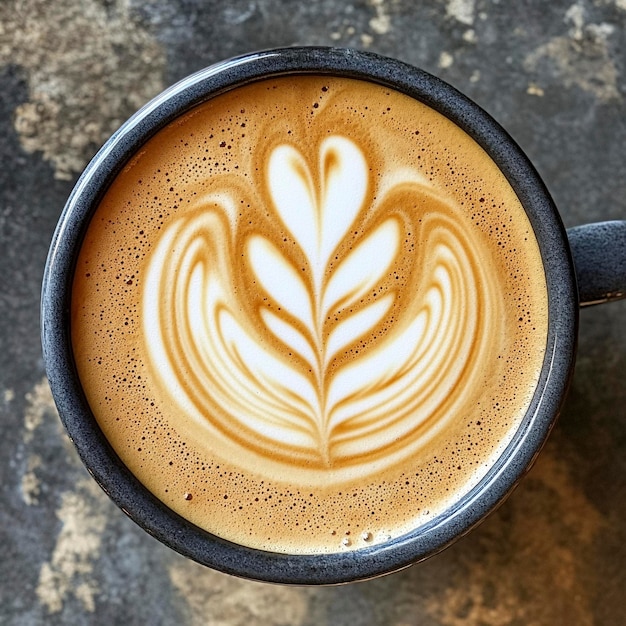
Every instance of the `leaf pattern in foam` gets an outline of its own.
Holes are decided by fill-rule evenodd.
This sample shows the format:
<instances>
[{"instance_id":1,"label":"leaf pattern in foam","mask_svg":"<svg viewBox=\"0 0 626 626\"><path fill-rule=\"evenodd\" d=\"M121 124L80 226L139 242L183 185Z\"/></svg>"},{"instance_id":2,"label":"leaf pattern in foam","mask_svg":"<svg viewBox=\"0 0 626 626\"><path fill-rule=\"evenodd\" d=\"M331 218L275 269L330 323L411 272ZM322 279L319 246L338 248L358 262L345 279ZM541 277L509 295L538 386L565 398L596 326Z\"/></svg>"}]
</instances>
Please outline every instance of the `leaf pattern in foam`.
<instances>
[{"instance_id":1,"label":"leaf pattern in foam","mask_svg":"<svg viewBox=\"0 0 626 626\"><path fill-rule=\"evenodd\" d=\"M249 238L247 247L248 257L252 267L265 292L271 296L280 306L297 319L301 320L308 328L314 328L312 301L306 286L297 271L276 246L263 237L256 235Z\"/></svg>"},{"instance_id":2,"label":"leaf pattern in foam","mask_svg":"<svg viewBox=\"0 0 626 626\"><path fill-rule=\"evenodd\" d=\"M364 358L343 368L333 380L327 396L329 411L329 432L341 424L345 433L345 442L336 441L335 455L348 455L359 449L382 445L404 436L432 414L444 402L462 374L471 352L478 325L475 303L470 295L478 288L475 279L468 270L471 262L464 252L456 257L449 247L439 243L429 242L429 254L434 261L434 268L429 279L429 287L424 294L419 314L391 340L383 344L380 349ZM412 420L396 419L408 411L413 415ZM380 370L384 370L387 376L380 378Z\"/></svg>"},{"instance_id":3,"label":"leaf pattern in foam","mask_svg":"<svg viewBox=\"0 0 626 626\"><path fill-rule=\"evenodd\" d=\"M322 271L326 271L326 265L338 244L343 240L348 230L360 212L368 189L368 174L367 165L363 153L351 140L338 136L331 136L322 143L320 153L320 166L322 190L322 197L319 208L321 214L320 243L319 261L322 266Z\"/></svg>"},{"instance_id":4,"label":"leaf pattern in foam","mask_svg":"<svg viewBox=\"0 0 626 626\"><path fill-rule=\"evenodd\" d=\"M334 307L348 307L361 298L377 284L386 273L399 251L400 235L400 229L397 219L391 218L383 223L345 258L333 273L324 291L322 303L322 312L324 316Z\"/></svg>"},{"instance_id":5,"label":"leaf pattern in foam","mask_svg":"<svg viewBox=\"0 0 626 626\"><path fill-rule=\"evenodd\" d=\"M298 150L288 145L280 146L273 151L268 163L268 183L275 210L283 223L290 232L308 259L315 286L319 286L330 256L344 237L360 211L368 188L367 166L362 153L354 143L342 137L333 136L324 140L320 149L320 181L321 197L317 197L315 190L315 180L305 160Z\"/></svg>"},{"instance_id":6,"label":"leaf pattern in foam","mask_svg":"<svg viewBox=\"0 0 626 626\"><path fill-rule=\"evenodd\" d=\"M144 294L144 323L150 339L148 346L156 365L154 369L180 408L193 420L210 428L217 427L232 433L248 431L247 438L265 438L268 446L279 441L288 450L309 452L317 447L319 437L316 417L317 395L310 381L264 347L242 318L238 319L239 308L231 292L227 257L221 253L221 243L227 239L216 213L210 211L189 219L178 220L165 232L154 253L146 278ZM225 422L222 411L228 415Z\"/></svg>"},{"instance_id":7,"label":"leaf pattern in foam","mask_svg":"<svg viewBox=\"0 0 626 626\"><path fill-rule=\"evenodd\" d=\"M273 333L279 339L308 362L311 367L314 368L317 360L310 343L297 329L274 313L265 309L261 309L261 316L265 324Z\"/></svg>"},{"instance_id":8,"label":"leaf pattern in foam","mask_svg":"<svg viewBox=\"0 0 626 626\"><path fill-rule=\"evenodd\" d=\"M281 220L297 242L309 260L316 258L316 239L314 235L318 230L317 202L313 180L306 161L296 149L289 145L281 145L274 150L270 157L267 170L268 184L274 207Z\"/></svg>"},{"instance_id":9,"label":"leaf pattern in foam","mask_svg":"<svg viewBox=\"0 0 626 626\"><path fill-rule=\"evenodd\" d=\"M329 335L325 347L325 361L324 366L327 366L335 355L342 349L353 343L360 337L369 331L382 320L393 304L394 298L393 294L388 294L378 300L367 306L357 311L338 324Z\"/></svg>"},{"instance_id":10,"label":"leaf pattern in foam","mask_svg":"<svg viewBox=\"0 0 626 626\"><path fill-rule=\"evenodd\" d=\"M314 391L309 381L296 372L283 361L272 356L260 345L256 339L248 334L230 313L224 311L220 316L220 337L224 338L220 349L225 352L231 368L238 379L238 384L229 388L230 403L235 404L244 387L250 388L250 380L253 380L253 396L245 408L237 416L241 423L253 431L272 439L291 445L309 447L315 445L316 437L311 438L311 431L315 432L311 418L311 405L317 401ZM296 407L288 400L293 396L308 408L309 426L305 431L298 423ZM291 410L281 416L278 412L274 397L287 401L287 408Z\"/></svg>"},{"instance_id":11,"label":"leaf pattern in foam","mask_svg":"<svg viewBox=\"0 0 626 626\"><path fill-rule=\"evenodd\" d=\"M410 309L394 316L387 333L353 359L331 363L340 352L359 342L389 315L398 294L392 289L363 305L361 301L385 281L390 268L401 253L402 223L399 217L387 217L338 262L326 283L328 264L363 209L375 219L378 208L393 206L389 195L398 185L417 198L432 194L412 180L397 180L376 192L380 199L365 207L369 184L364 158L355 143L340 137L330 137L320 144L319 171L313 171L297 150L287 144L274 149L267 165L272 203L277 219L290 233L306 258L307 275L263 235L248 235L243 247L261 296L271 298L272 309L260 305L259 314L265 329L247 317L241 294L232 290L234 237L232 229L235 201L212 197L210 208L169 224L151 259L144 292L148 347L167 387L180 409L211 431L211 438L235 453L240 444L295 468L301 460L310 468L348 467L365 452L415 445L414 430L449 403L450 392L470 362L479 324L489 325L476 299L489 303L493 291L485 281L474 250L440 199L431 204L422 224L427 236L420 245L420 258L428 258L423 277L409 296ZM277 351L274 337L283 345Z\"/></svg>"}]
</instances>

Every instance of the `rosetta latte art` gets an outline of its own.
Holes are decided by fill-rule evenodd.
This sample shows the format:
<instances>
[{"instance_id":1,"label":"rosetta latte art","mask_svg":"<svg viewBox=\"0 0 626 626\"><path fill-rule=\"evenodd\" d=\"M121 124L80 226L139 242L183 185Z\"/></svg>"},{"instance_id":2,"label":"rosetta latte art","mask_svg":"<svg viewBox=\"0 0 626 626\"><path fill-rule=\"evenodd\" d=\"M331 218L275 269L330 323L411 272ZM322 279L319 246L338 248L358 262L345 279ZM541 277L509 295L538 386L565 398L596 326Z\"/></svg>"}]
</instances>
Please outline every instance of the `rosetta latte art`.
<instances>
[{"instance_id":1,"label":"rosetta latte art","mask_svg":"<svg viewBox=\"0 0 626 626\"><path fill-rule=\"evenodd\" d=\"M143 321L152 371L157 373L175 409L199 426L216 452L260 472L287 472L296 481L299 471L306 472L308 484L317 471L322 481L343 474L361 476L399 461L439 431L453 415L463 387L473 385L475 364L485 347L497 306L494 290L478 259L479 244L457 225L452 203L430 188L419 174L408 171L386 176L384 185L375 181L363 152L351 139L332 135L321 143L317 163L308 162L295 147L284 144L274 148L263 173L271 202L265 209L285 236L271 238L259 231L238 228L237 196L226 188L203 199L200 209L169 223L152 254L143 290ZM431 207L413 224L420 229L419 250L412 252L414 260L407 266L406 222L392 204L400 196ZM403 288L395 287L393 274L401 266L406 275ZM235 271L232 260L238 250L245 271ZM256 293L258 304L250 305L249 293Z\"/></svg>"}]
</instances>

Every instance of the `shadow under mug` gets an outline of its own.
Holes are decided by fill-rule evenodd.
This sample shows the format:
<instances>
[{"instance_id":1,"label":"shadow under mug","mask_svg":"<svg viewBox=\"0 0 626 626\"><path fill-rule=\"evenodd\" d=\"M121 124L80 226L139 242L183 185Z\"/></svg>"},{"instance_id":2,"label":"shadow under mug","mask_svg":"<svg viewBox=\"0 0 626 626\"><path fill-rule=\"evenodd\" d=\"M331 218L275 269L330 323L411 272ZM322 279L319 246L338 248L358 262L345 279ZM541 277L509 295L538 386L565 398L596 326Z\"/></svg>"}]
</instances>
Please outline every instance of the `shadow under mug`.
<instances>
[{"instance_id":1,"label":"shadow under mug","mask_svg":"<svg viewBox=\"0 0 626 626\"><path fill-rule=\"evenodd\" d=\"M574 366L579 306L621 298L626 294L626 222L609 222L581 226L566 233L549 193L530 162L507 133L487 113L448 84L412 66L374 54L334 48L290 48L259 52L228 60L198 72L171 87L142 108L109 139L81 175L63 211L51 245L43 281L41 309L43 351L49 382L63 423L90 473L121 509L150 534L182 554L214 569L251 579L290 584L330 584L362 580L399 570L437 553L470 530L503 501L531 465L552 428L566 394ZM76 371L70 340L70 303L74 267L85 230L103 194L125 164L151 136L181 114L213 96L263 78L307 73L357 78L390 87L428 105L453 121L485 150L507 178L529 216L541 252L547 284L549 313L547 347L538 385L521 425L506 449L478 485L442 514L411 532L378 545L349 552L318 555L292 555L262 551L228 542L195 526L165 506L142 485L122 463L102 433L88 405Z\"/></svg>"}]
</instances>

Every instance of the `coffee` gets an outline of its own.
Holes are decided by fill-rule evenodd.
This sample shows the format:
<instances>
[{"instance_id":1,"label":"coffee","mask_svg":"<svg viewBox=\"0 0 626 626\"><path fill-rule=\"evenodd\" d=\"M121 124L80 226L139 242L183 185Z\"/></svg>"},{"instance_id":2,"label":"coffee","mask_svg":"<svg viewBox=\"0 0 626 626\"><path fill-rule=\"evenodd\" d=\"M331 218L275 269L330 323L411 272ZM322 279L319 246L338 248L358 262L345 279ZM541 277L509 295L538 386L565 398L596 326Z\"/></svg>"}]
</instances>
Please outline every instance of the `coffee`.
<instances>
[{"instance_id":1,"label":"coffee","mask_svg":"<svg viewBox=\"0 0 626 626\"><path fill-rule=\"evenodd\" d=\"M411 530L446 509L478 483L514 435L534 392L544 357L547 332L547 296L542 260L524 209L497 166L469 136L436 111L400 93L369 82L324 76L292 76L257 82L220 95L186 113L149 140L114 180L90 222L76 267L72 304L72 342L79 375L90 405L106 437L131 471L162 501L195 524L226 539L256 548L288 553L336 552L372 545Z\"/></svg>"}]
</instances>

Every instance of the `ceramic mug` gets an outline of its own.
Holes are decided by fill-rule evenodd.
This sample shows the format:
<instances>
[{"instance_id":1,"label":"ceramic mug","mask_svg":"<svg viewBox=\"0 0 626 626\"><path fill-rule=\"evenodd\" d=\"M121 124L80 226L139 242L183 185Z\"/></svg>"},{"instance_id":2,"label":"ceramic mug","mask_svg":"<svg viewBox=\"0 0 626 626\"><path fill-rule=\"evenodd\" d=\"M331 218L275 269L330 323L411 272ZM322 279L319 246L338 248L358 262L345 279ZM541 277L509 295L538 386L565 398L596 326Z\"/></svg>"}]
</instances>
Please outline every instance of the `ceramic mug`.
<instances>
[{"instance_id":1,"label":"ceramic mug","mask_svg":"<svg viewBox=\"0 0 626 626\"><path fill-rule=\"evenodd\" d=\"M146 531L181 554L220 571L252 579L289 584L332 584L361 580L396 571L435 554L472 529L506 497L531 465L557 419L574 369L579 307L624 297L626 290L626 222L610 222L579 227L566 232L547 190L530 162L509 135L482 109L445 82L405 63L369 53L333 48L289 48L254 53L219 63L182 80L143 107L108 140L80 177L64 209L52 241L43 281L41 312L43 349L47 373L59 414L86 467L112 500ZM548 334L544 360L536 390L524 417L508 446L478 484L441 514L401 536L362 549L326 554L288 554L264 551L229 542L198 528L167 507L140 483L117 456L100 429L88 405L76 370L70 336L70 301L76 259L89 220L110 183L147 140L174 119L212 97L260 79L296 74L319 74L360 79L391 88L428 105L454 122L487 152L509 182L526 211L540 249L548 291Z\"/></svg>"}]
</instances>

